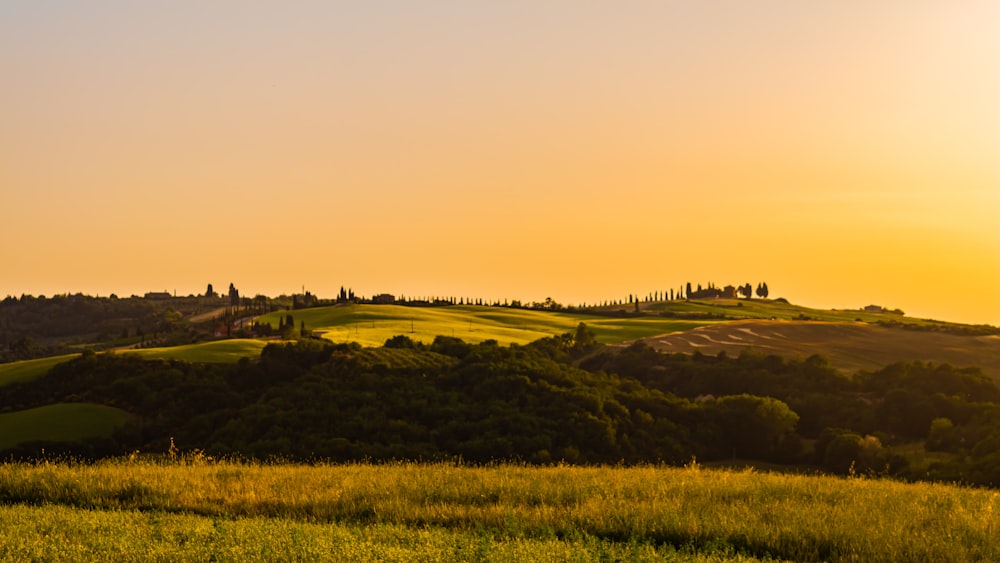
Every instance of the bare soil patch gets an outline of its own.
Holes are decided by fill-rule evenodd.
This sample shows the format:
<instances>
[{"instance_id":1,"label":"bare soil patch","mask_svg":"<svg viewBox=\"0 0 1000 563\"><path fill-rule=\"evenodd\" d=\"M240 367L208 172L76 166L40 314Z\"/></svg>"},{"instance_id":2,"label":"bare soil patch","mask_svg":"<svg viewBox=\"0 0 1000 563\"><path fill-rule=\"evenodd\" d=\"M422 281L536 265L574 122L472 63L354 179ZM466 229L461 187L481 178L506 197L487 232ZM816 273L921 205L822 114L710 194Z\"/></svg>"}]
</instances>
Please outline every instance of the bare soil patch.
<instances>
[{"instance_id":1,"label":"bare soil patch","mask_svg":"<svg viewBox=\"0 0 1000 563\"><path fill-rule=\"evenodd\" d=\"M965 336L942 332L889 327L863 323L800 321L763 321L755 320L715 324L684 332L679 332L646 338L645 342L656 349L669 352L691 353L697 350L704 354L715 355L722 351L735 356L749 347L760 352L801 359L817 354L826 357L835 368L851 374L861 370L873 371L893 362L917 360L938 363L948 363L957 367L978 366L987 375L1000 383L1000 336Z\"/></svg>"}]
</instances>

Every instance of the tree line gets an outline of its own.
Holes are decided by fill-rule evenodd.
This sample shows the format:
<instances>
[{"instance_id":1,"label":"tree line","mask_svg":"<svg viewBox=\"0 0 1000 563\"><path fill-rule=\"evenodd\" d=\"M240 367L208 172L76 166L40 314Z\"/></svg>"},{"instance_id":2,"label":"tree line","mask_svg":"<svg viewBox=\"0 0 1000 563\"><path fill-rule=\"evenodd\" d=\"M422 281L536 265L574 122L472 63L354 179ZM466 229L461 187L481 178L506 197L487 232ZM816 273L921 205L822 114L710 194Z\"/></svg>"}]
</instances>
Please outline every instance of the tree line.
<instances>
[{"instance_id":1,"label":"tree line","mask_svg":"<svg viewBox=\"0 0 1000 563\"><path fill-rule=\"evenodd\" d=\"M226 365L146 360L124 354L89 354L55 367L42 379L7 385L0 397L0 413L60 402L87 402L115 406L133 414L132 421L112 438L81 444L22 444L6 455L28 456L59 451L91 456L120 455L133 450L165 452L172 437L181 448L198 448L210 454L303 460L433 460L461 458L473 462L517 460L529 463L687 463L694 457L702 461L746 459L807 466L835 472L870 471L907 478L956 480L1000 486L1000 389L978 370L915 362L895 364L874 372L844 377L817 355L801 362L748 352L737 357L663 354L639 343L619 352L598 344L583 324L576 331L525 345L469 344L457 338L440 336L427 346L398 335L377 349L302 338L298 343L268 344L259 360ZM897 447L913 443L956 455L924 472L909 472L907 459Z\"/></svg>"}]
</instances>

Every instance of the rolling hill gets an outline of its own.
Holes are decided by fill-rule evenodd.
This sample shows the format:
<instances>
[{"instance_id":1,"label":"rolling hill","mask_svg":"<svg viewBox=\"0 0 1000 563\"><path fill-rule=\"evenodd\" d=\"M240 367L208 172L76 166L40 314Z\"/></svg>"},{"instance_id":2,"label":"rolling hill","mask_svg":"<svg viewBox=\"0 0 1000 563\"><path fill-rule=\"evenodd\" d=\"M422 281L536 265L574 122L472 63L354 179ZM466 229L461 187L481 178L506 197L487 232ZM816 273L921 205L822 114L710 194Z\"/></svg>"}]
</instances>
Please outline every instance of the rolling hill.
<instances>
[{"instance_id":1,"label":"rolling hill","mask_svg":"<svg viewBox=\"0 0 1000 563\"><path fill-rule=\"evenodd\" d=\"M643 339L648 344L661 351L689 353L697 351L711 356L723 351L733 356L751 348L762 353L802 359L818 354L827 358L833 366L848 374L861 370L873 371L893 362L915 360L952 364L958 367L977 366L995 380L1000 381L1000 335L963 335L946 332L851 322L793 321L768 321L754 320L718 323L683 332L677 332Z\"/></svg>"},{"instance_id":2,"label":"rolling hill","mask_svg":"<svg viewBox=\"0 0 1000 563\"><path fill-rule=\"evenodd\" d=\"M456 337L473 344L492 339L504 345L512 343L521 344L571 331L581 322L585 322L602 342L617 342L671 332L689 330L718 320L702 319L678 319L655 316L598 316L573 313L477 306L409 307L394 305L349 305L304 309L270 314L257 318L258 322L265 323L277 328L282 317L292 315L297 328L304 323L305 328L333 342L356 342L364 346L380 346L389 338L401 334L428 344L438 335Z\"/></svg>"},{"instance_id":3,"label":"rolling hill","mask_svg":"<svg viewBox=\"0 0 1000 563\"><path fill-rule=\"evenodd\" d=\"M26 442L37 441L67 442L111 436L115 429L127 421L129 414L117 408L101 405L81 403L58 403L20 411L0 414L0 450Z\"/></svg>"},{"instance_id":4,"label":"rolling hill","mask_svg":"<svg viewBox=\"0 0 1000 563\"><path fill-rule=\"evenodd\" d=\"M53 366L77 357L79 354L69 354L49 357L32 360L26 360L0 364L0 387L12 383L24 381L29 381L41 376L48 372Z\"/></svg>"},{"instance_id":5,"label":"rolling hill","mask_svg":"<svg viewBox=\"0 0 1000 563\"><path fill-rule=\"evenodd\" d=\"M238 338L205 342L180 346L122 350L115 353L136 355L148 359L173 359L190 362L201 363L225 363L237 361L241 358L257 358L267 342L259 339L242 339Z\"/></svg>"},{"instance_id":6,"label":"rolling hill","mask_svg":"<svg viewBox=\"0 0 1000 563\"><path fill-rule=\"evenodd\" d=\"M587 323L602 344L624 344L641 338L657 349L673 352L713 354L737 354L750 347L764 353L800 358L818 354L827 357L833 365L848 375L860 370L875 370L893 362L915 360L981 367L986 374L1000 381L1000 335L986 328L907 317L897 313L812 309L775 300L716 300L639 303L643 315L628 314L628 307L606 308L595 314L468 306L425 308L384 305L354 305L314 308L266 315L257 320L277 327L281 316L292 314L296 323L333 342L357 342L365 346L379 346L398 333L428 344L438 335L452 336L474 344L491 338L502 344L523 344L548 336L572 331L579 322Z\"/></svg>"}]
</instances>

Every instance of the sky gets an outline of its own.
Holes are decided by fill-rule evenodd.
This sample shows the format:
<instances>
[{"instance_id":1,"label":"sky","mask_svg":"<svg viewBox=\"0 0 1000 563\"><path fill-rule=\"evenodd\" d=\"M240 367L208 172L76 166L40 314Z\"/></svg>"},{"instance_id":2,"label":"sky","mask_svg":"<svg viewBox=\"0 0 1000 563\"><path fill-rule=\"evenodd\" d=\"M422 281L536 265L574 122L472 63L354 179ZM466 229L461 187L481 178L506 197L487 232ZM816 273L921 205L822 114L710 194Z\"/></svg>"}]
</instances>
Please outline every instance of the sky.
<instances>
[{"instance_id":1,"label":"sky","mask_svg":"<svg viewBox=\"0 0 1000 563\"><path fill-rule=\"evenodd\" d=\"M359 293L593 303L695 284L768 284L771 296L818 308L857 308L874 303L923 318L1000 325L1000 3L995 0L671 1L247 1L3 0L0 14L0 295L199 293L233 283L244 294L288 294L306 289L324 298L347 286Z\"/></svg>"}]
</instances>

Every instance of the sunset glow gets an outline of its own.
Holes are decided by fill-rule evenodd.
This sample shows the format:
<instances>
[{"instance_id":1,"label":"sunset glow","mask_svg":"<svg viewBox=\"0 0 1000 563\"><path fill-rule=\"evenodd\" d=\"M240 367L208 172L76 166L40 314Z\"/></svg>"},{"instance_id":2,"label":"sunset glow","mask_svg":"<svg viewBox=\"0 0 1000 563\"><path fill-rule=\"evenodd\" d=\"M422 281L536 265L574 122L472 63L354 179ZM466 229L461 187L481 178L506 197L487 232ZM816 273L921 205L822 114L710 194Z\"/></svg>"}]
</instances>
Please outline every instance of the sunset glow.
<instances>
[{"instance_id":1,"label":"sunset glow","mask_svg":"<svg viewBox=\"0 0 1000 563\"><path fill-rule=\"evenodd\" d=\"M591 303L699 283L769 283L771 295L812 307L856 308L875 303L920 317L1000 325L1000 3L991 0L948 2L597 2L593 1L509 2L78 2L4 1L0 9L0 295L74 293L131 295L164 290L186 295L234 283L244 295L310 292L331 297L343 284L360 292Z\"/></svg>"}]
</instances>

